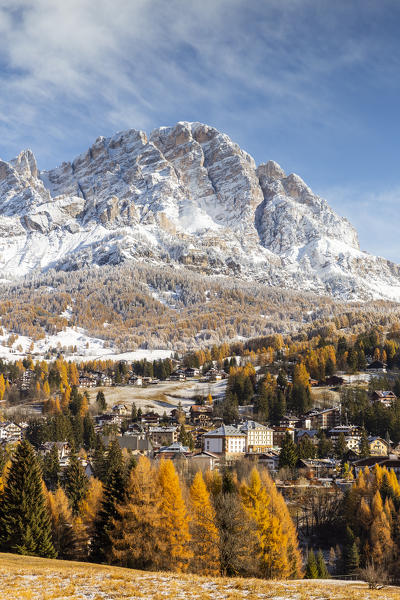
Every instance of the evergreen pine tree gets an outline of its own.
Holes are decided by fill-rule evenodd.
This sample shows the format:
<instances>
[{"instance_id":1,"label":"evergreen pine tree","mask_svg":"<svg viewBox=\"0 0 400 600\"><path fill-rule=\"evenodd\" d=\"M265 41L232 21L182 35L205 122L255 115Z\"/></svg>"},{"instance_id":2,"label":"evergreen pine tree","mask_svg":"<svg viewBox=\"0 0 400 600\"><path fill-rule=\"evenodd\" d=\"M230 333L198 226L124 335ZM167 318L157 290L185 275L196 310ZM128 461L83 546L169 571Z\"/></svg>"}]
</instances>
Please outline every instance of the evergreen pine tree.
<instances>
[{"instance_id":1,"label":"evergreen pine tree","mask_svg":"<svg viewBox=\"0 0 400 600\"><path fill-rule=\"evenodd\" d=\"M310 550L308 554L306 569L305 578L310 579L316 579L319 577L318 568L315 556L313 550Z\"/></svg>"},{"instance_id":2,"label":"evergreen pine tree","mask_svg":"<svg viewBox=\"0 0 400 600\"><path fill-rule=\"evenodd\" d=\"M83 444L86 451L90 450L94 448L96 441L96 437L93 420L89 413L86 413L83 419Z\"/></svg>"},{"instance_id":3,"label":"evergreen pine tree","mask_svg":"<svg viewBox=\"0 0 400 600\"><path fill-rule=\"evenodd\" d=\"M359 453L360 457L365 458L369 456L370 454L370 447L369 445L367 433L363 427L363 429L361 435L360 444L360 448Z\"/></svg>"},{"instance_id":4,"label":"evergreen pine tree","mask_svg":"<svg viewBox=\"0 0 400 600\"><path fill-rule=\"evenodd\" d=\"M58 450L56 444L54 444L51 449L49 453L44 457L43 464L43 477L48 489L54 490L58 487L59 481L60 466L59 459Z\"/></svg>"},{"instance_id":5,"label":"evergreen pine tree","mask_svg":"<svg viewBox=\"0 0 400 600\"><path fill-rule=\"evenodd\" d=\"M318 573L318 577L321 579L328 579L329 577L329 573L321 550L319 550L317 554L316 562L317 564Z\"/></svg>"},{"instance_id":6,"label":"evergreen pine tree","mask_svg":"<svg viewBox=\"0 0 400 600\"><path fill-rule=\"evenodd\" d=\"M111 557L112 544L110 537L110 532L113 526L113 520L118 519L119 514L117 509L118 505L122 504L125 496L125 491L124 478L121 469L115 469L108 474L107 482L104 487L103 497L100 509L94 523L94 531L91 546L91 559L95 562L108 562Z\"/></svg>"},{"instance_id":7,"label":"evergreen pine tree","mask_svg":"<svg viewBox=\"0 0 400 600\"><path fill-rule=\"evenodd\" d=\"M134 422L138 421L137 420L138 412L135 404L133 401L131 411L131 420Z\"/></svg>"},{"instance_id":8,"label":"evergreen pine tree","mask_svg":"<svg viewBox=\"0 0 400 600\"><path fill-rule=\"evenodd\" d=\"M236 488L233 476L231 470L225 468L223 472L222 481L222 493L225 494L231 494L236 492Z\"/></svg>"},{"instance_id":9,"label":"evergreen pine tree","mask_svg":"<svg viewBox=\"0 0 400 600\"><path fill-rule=\"evenodd\" d=\"M126 497L124 501L116 506L118 517L112 520L112 529L108 530L112 546L112 559L122 566L139 569L159 569L163 563L163 553L165 546L162 542L160 534L160 521L162 514L160 510L160 489L157 483L157 475L155 470L151 465L150 460L145 457L140 457L136 469L131 472L126 492Z\"/></svg>"},{"instance_id":10,"label":"evergreen pine tree","mask_svg":"<svg viewBox=\"0 0 400 600\"><path fill-rule=\"evenodd\" d=\"M354 534L350 527L346 527L346 532L345 543L343 551L343 566L346 574L350 574L356 571L359 566L359 554Z\"/></svg>"},{"instance_id":11,"label":"evergreen pine tree","mask_svg":"<svg viewBox=\"0 0 400 600\"><path fill-rule=\"evenodd\" d=\"M344 434L345 433L341 432L338 437L337 441L335 445L335 454L341 461L348 450L347 446Z\"/></svg>"},{"instance_id":12,"label":"evergreen pine tree","mask_svg":"<svg viewBox=\"0 0 400 600\"><path fill-rule=\"evenodd\" d=\"M89 482L84 470L78 458L75 454L72 454L68 465L64 473L62 484L67 496L70 501L72 509L74 515L77 515L79 509L79 505L85 496L87 491Z\"/></svg>"},{"instance_id":13,"label":"evergreen pine tree","mask_svg":"<svg viewBox=\"0 0 400 600\"><path fill-rule=\"evenodd\" d=\"M104 393L104 391L100 389L96 396L96 401L99 411L103 412L107 410L107 405Z\"/></svg>"},{"instance_id":14,"label":"evergreen pine tree","mask_svg":"<svg viewBox=\"0 0 400 600\"><path fill-rule=\"evenodd\" d=\"M281 449L279 457L279 468L289 467L290 468L294 468L296 464L298 459L296 446L290 434L286 432L283 440Z\"/></svg>"},{"instance_id":15,"label":"evergreen pine tree","mask_svg":"<svg viewBox=\"0 0 400 600\"><path fill-rule=\"evenodd\" d=\"M29 442L24 440L17 447L9 470L0 506L0 546L2 551L53 558L57 555L52 542L52 533L48 508L42 482L40 468L33 449Z\"/></svg>"},{"instance_id":16,"label":"evergreen pine tree","mask_svg":"<svg viewBox=\"0 0 400 600\"><path fill-rule=\"evenodd\" d=\"M103 483L107 483L110 474L116 470L120 470L122 474L124 468L124 464L123 460L122 451L118 442L115 438L109 444L107 449L106 454L104 465L104 474L102 479Z\"/></svg>"}]
</instances>

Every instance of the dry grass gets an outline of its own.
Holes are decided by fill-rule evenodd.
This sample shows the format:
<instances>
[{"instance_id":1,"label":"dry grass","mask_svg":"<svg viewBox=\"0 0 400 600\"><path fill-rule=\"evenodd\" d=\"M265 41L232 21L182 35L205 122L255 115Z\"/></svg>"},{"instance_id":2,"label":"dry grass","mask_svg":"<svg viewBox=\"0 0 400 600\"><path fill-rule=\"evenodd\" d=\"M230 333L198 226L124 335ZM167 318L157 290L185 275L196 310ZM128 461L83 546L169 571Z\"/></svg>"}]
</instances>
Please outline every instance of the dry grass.
<instances>
[{"instance_id":1,"label":"dry grass","mask_svg":"<svg viewBox=\"0 0 400 600\"><path fill-rule=\"evenodd\" d=\"M196 379L183 382L166 381L162 382L157 385L151 385L145 388L129 386L103 387L88 389L92 405L94 403L97 393L101 388L104 392L108 408L119 402L125 403L130 407L134 401L136 406L144 411L152 410L162 415L166 410L167 414L181 402L183 407L187 407L193 404L193 396L200 395L207 396L210 392L213 397L224 393L226 385L226 381L221 381L214 383L205 383Z\"/></svg>"},{"instance_id":2,"label":"dry grass","mask_svg":"<svg viewBox=\"0 0 400 600\"><path fill-rule=\"evenodd\" d=\"M203 578L191 575L146 572L92 564L50 560L6 554L0 554L0 600L177 600L367 600L399 600L400 594L398 589L390 588L379 591L369 591L367 586L359 582L315 581L271 581L248 579Z\"/></svg>"}]
</instances>

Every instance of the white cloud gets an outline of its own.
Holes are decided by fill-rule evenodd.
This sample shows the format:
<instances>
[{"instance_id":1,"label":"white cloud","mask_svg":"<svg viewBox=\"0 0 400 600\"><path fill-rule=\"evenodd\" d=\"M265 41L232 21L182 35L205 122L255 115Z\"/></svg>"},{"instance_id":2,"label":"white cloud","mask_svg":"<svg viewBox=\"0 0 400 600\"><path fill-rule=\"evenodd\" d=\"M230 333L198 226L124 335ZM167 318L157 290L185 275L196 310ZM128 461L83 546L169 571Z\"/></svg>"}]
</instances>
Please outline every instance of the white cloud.
<instances>
[{"instance_id":1,"label":"white cloud","mask_svg":"<svg viewBox=\"0 0 400 600\"><path fill-rule=\"evenodd\" d=\"M114 127L149 127L164 124L159 121L183 113L181 117L207 114L217 120L228 112L247 118L266 118L283 123L295 115L311 120L324 118L325 127L346 116L338 114L327 91L318 81L353 63L363 60L367 51L365 44L341 38L338 31L329 43L330 52L324 52L327 42L317 28L313 33L304 20L303 11L312 10L318 22L326 20L326 14L319 14L311 0L291 1L270 0L263 3L245 0L102 0L69 0L65 2L50 0L0 0L0 81L2 88L0 111L3 124L0 130L3 146L8 142L13 146L24 138L35 140L47 136L58 119L57 128L63 128L67 139L76 128L100 133ZM339 20L345 8L334 19Z\"/></svg>"}]
</instances>

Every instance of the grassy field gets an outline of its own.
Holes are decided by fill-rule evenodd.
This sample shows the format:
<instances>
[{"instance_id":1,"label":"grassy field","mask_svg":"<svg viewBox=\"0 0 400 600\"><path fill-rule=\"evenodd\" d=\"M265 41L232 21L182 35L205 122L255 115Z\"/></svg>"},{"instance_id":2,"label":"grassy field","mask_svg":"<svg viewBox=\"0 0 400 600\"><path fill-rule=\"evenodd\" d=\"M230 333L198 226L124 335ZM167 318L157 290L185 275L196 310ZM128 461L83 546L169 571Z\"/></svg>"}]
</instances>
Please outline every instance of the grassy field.
<instances>
[{"instance_id":1,"label":"grassy field","mask_svg":"<svg viewBox=\"0 0 400 600\"><path fill-rule=\"evenodd\" d=\"M182 382L167 381L159 383L158 385L150 385L144 388L129 386L122 386L98 388L88 390L92 404L95 400L99 388L104 391L107 404L110 408L115 404L119 402L125 403L130 407L134 401L136 407L146 411L151 410L162 415L165 410L169 414L173 408L176 408L180 402L185 409L193 403L193 397L197 395L207 396L209 393L214 397L218 397L224 394L226 385L226 381L221 381L214 383L206 383L195 379Z\"/></svg>"},{"instance_id":2,"label":"grassy field","mask_svg":"<svg viewBox=\"0 0 400 600\"><path fill-rule=\"evenodd\" d=\"M365 585L359 582L315 581L271 581L251 579L233 579L202 577L164 573L154 573L83 563L50 560L6 554L0 554L0 600L144 600L148 599L161 600L312 600L398 600L400 596L399 589L388 588L380 591L369 591Z\"/></svg>"}]
</instances>

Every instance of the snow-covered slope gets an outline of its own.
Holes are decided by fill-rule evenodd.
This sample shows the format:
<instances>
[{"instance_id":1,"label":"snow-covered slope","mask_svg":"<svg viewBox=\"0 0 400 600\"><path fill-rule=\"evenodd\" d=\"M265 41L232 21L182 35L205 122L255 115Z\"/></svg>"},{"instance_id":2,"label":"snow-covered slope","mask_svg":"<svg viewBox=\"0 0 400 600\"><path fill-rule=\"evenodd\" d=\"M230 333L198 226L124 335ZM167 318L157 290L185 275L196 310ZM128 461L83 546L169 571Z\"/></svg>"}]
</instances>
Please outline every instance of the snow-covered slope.
<instances>
[{"instance_id":1,"label":"snow-covered slope","mask_svg":"<svg viewBox=\"0 0 400 600\"><path fill-rule=\"evenodd\" d=\"M0 160L0 266L4 278L13 278L38 270L52 268L75 269L87 264L116 264L126 259L144 260L160 264L167 262L201 270L206 274L225 274L320 293L328 293L343 299L386 298L400 300L400 268L395 264L360 251L356 232L347 220L336 215L324 200L315 195L297 175L288 175L273 161L257 166L252 158L226 135L204 124L181 122L173 127L156 129L148 136L144 132L133 130L121 132L110 138L98 138L87 152L51 171L39 172L32 152L27 150L8 163Z\"/></svg>"}]
</instances>

